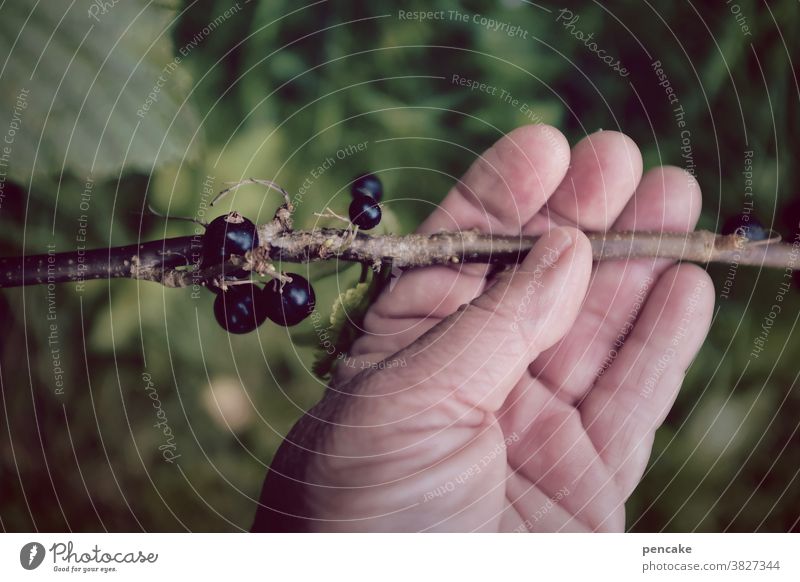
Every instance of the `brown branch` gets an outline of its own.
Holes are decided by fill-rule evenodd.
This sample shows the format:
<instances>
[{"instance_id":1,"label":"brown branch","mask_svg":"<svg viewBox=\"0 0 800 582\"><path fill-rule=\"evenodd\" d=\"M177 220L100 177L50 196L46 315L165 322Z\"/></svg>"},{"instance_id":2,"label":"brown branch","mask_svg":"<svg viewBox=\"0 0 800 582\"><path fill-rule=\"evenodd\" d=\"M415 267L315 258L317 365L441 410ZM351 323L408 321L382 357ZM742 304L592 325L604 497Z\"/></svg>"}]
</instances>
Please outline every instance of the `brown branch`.
<instances>
[{"instance_id":1,"label":"brown branch","mask_svg":"<svg viewBox=\"0 0 800 582\"><path fill-rule=\"evenodd\" d=\"M391 235L373 236L359 233L351 242L346 231L330 229L282 233L272 238L263 239L272 259L293 262L308 262L328 259L336 255L340 260L355 261L369 264L390 257L396 266L409 267L462 262L495 263L511 264L520 260L535 244L537 237L510 236L491 236L473 231L457 233L446 232L430 235ZM667 258L697 262L736 262L740 264L786 267L800 261L800 248L774 242L751 242L736 236L723 236L707 231L696 231L691 233L660 233L638 232L588 233L595 260L608 260L649 257Z\"/></svg>"},{"instance_id":2,"label":"brown branch","mask_svg":"<svg viewBox=\"0 0 800 582\"><path fill-rule=\"evenodd\" d=\"M274 262L304 263L331 260L358 262L377 268L390 260L394 266L404 268L443 264L476 263L514 264L520 261L537 241L537 237L517 236L492 236L474 231L444 232L431 235L370 235L345 229L318 229L310 231L290 231L284 221L277 219L259 226L260 246L245 257L232 257L228 264L247 268L259 275L278 276ZM196 261L189 258L199 254L200 241L193 237L180 237L161 241L75 253L62 253L0 259L0 287L113 278L128 278L158 282L168 287L216 284L222 268L194 269ZM736 235L722 236L705 230L688 233L632 232L588 233L595 260L622 260L651 257L705 263L716 262L800 270L800 237L790 244L773 241L752 242Z\"/></svg>"},{"instance_id":3,"label":"brown branch","mask_svg":"<svg viewBox=\"0 0 800 582\"><path fill-rule=\"evenodd\" d=\"M334 260L357 262L379 268L385 262L391 261L394 266L404 268L446 264L473 263L517 264L537 241L538 237L516 236L492 236L473 231L439 233L431 235L369 235L361 233L353 236L351 230L321 229L310 231L277 232L271 223L259 229L261 246L244 257L232 257L231 264L247 268L261 274L273 271L272 261L298 263ZM696 231L689 233L661 233L639 232L588 233L594 260L623 260L641 258L660 258L705 263L715 262L792 269L800 268L800 239L794 244L764 241L752 242L736 235L724 236L707 231ZM198 282L198 273L182 272L166 269L160 282L172 287L186 286ZM214 277L215 269L203 273L202 277ZM158 280L157 274L151 271L147 279Z\"/></svg>"}]
</instances>

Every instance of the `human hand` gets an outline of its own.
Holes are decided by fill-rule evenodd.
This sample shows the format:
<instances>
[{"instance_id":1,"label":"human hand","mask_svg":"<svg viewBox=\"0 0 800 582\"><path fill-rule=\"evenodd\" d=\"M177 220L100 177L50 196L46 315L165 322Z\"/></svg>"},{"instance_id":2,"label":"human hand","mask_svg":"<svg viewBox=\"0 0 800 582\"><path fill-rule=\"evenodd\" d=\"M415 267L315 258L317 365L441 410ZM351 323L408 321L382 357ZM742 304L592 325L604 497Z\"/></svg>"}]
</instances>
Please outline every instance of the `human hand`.
<instances>
[{"instance_id":1,"label":"human hand","mask_svg":"<svg viewBox=\"0 0 800 582\"><path fill-rule=\"evenodd\" d=\"M702 199L695 180L681 169L661 166L642 175L641 155L630 139L616 132L600 132L583 139L571 152L564 137L551 126L525 126L509 133L477 160L419 231L476 229L496 235L543 235L521 265L492 278L486 264L426 267L404 273L393 288L382 293L365 318L365 334L352 346L353 367L341 366L325 397L293 428L278 452L264 485L253 530L422 531L623 531L625 502L641 478L651 451L654 434L674 401L687 368L708 332L714 298L710 278L700 267L658 259L618 260L592 265L590 244L582 231L629 230L674 232L694 229ZM358 373L362 365L383 361L387 367Z\"/></svg>"}]
</instances>

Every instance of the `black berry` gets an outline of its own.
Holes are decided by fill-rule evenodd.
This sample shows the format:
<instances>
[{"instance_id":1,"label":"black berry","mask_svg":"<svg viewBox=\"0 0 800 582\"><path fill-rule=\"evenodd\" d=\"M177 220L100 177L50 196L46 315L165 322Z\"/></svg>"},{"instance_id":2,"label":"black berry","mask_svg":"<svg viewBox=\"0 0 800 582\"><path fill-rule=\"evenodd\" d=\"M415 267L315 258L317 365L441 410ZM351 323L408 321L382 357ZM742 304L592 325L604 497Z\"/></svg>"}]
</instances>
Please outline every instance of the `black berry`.
<instances>
[{"instance_id":1,"label":"black berry","mask_svg":"<svg viewBox=\"0 0 800 582\"><path fill-rule=\"evenodd\" d=\"M358 197L359 195L368 196L379 202L383 196L383 187L379 178L373 174L369 173L365 173L358 176L353 182L351 189L351 193L354 198Z\"/></svg>"},{"instance_id":2,"label":"black berry","mask_svg":"<svg viewBox=\"0 0 800 582\"><path fill-rule=\"evenodd\" d=\"M214 315L219 324L229 333L244 334L253 331L265 321L267 315L260 303L263 291L255 285L248 283L239 285L231 285L225 290L218 293L214 303Z\"/></svg>"},{"instance_id":3,"label":"black berry","mask_svg":"<svg viewBox=\"0 0 800 582\"><path fill-rule=\"evenodd\" d=\"M364 230L370 230L380 223L382 216L380 205L372 198L368 196L356 196L349 206L349 216L352 223Z\"/></svg>"},{"instance_id":4,"label":"black berry","mask_svg":"<svg viewBox=\"0 0 800 582\"><path fill-rule=\"evenodd\" d=\"M203 251L202 266L207 267L224 263L233 255L243 255L248 251L258 246L258 237L256 227L251 221L234 211L216 218L207 226L203 239ZM247 274L243 269L237 269L233 272L225 272L223 276L232 277L241 277Z\"/></svg>"},{"instance_id":5,"label":"black berry","mask_svg":"<svg viewBox=\"0 0 800 582\"><path fill-rule=\"evenodd\" d=\"M266 285L263 292L264 300L264 308L271 320L280 325L287 326L293 326L299 324L311 314L315 306L315 296L313 288L307 280L298 274L286 273L293 281L284 283L281 289L280 281L274 280Z\"/></svg>"},{"instance_id":6,"label":"black berry","mask_svg":"<svg viewBox=\"0 0 800 582\"><path fill-rule=\"evenodd\" d=\"M730 235L735 234L746 237L749 241L758 241L765 240L770 238L770 233L753 214L737 214L727 219L723 225L721 233L725 235Z\"/></svg>"}]
</instances>

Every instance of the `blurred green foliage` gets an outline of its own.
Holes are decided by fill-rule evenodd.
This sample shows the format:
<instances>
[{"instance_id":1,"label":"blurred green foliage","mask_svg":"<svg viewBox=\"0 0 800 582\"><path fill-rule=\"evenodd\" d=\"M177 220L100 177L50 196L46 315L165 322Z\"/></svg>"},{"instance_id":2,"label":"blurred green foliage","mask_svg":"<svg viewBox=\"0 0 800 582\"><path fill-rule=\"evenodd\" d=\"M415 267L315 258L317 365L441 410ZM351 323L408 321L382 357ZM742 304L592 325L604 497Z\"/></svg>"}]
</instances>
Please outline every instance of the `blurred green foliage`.
<instances>
[{"instance_id":1,"label":"blurred green foliage","mask_svg":"<svg viewBox=\"0 0 800 582\"><path fill-rule=\"evenodd\" d=\"M203 183L222 190L224 182L254 176L272 179L301 196L297 224L310 225L325 205L344 212L349 179L366 168L380 173L388 195L386 230L410 233L483 149L532 117L494 96L453 85L454 74L503 89L529 106L537 121L555 124L574 142L600 128L624 131L641 145L646 165L682 164L682 131L650 64L659 59L685 111L694 168L705 195L701 227L716 230L724 215L742 210L744 152L752 149L756 214L771 225L798 182L798 85L793 58L799 57L798 8L792 0L737 3L752 34L746 35L728 6L715 2L638 3L570 3L579 25L631 72L627 79L617 75L555 20L562 5L513 1L320 2L306 6L280 0L234 4L229 0L202 0L181 6L161 42L173 44L172 55L181 55L180 72L192 79L184 106L196 112L199 130L190 143L200 151L192 161L160 156L151 175L125 168L116 176L93 185L87 244L90 248L193 232L192 224L137 216L145 200L173 216L196 216L203 211ZM310 322L290 331L265 324L257 334L233 338L213 322L211 293L163 289L153 284L118 281L56 287L57 344L48 344L47 288L10 289L0 293L0 375L5 439L0 450L0 522L5 530L233 530L249 527L266 467L287 429L323 392L310 370L317 333ZM783 273L740 267L729 297L719 299L713 328L656 443L650 466L628 506L628 525L635 531L797 531L800 503L798 428L800 393L797 389L799 334L794 331L800 299L788 298L758 359L749 355L782 280ZM59 163L43 178L6 185L0 211L0 251L5 255L75 248L85 174ZM214 214L233 206L258 223L270 218L278 199L247 187L230 196ZM338 277L323 278L311 267L323 322L336 296L358 280L358 268L343 268ZM151 378L176 440L180 464L165 463L157 447L164 443L145 378ZM398 10L457 10L471 19L416 22L398 19ZM528 38L513 37L472 22L473 13L521 26ZM124 128L135 111L116 108L106 131ZM64 395L55 395L53 348L65 375ZM336 151L364 141L366 150L337 159ZM718 293L729 269L712 267ZM146 96L155 78L129 90ZM336 162L314 177L328 157ZM115 7L103 19L123 18ZM226 10L233 13L208 29Z\"/></svg>"}]
</instances>

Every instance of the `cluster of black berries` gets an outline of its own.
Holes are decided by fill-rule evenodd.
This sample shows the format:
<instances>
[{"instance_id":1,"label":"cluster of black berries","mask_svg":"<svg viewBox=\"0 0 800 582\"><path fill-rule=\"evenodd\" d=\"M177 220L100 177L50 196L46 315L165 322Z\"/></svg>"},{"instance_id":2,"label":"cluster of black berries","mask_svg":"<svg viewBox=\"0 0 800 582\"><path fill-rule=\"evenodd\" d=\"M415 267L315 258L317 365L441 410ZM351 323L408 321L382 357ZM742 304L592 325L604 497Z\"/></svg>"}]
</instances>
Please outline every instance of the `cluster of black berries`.
<instances>
[{"instance_id":1,"label":"cluster of black berries","mask_svg":"<svg viewBox=\"0 0 800 582\"><path fill-rule=\"evenodd\" d=\"M303 277L294 273L284 273L291 281L282 283L276 279L269 282L262 288L252 283L233 281L227 284L225 290L215 287L209 287L218 294L214 303L214 314L219 324L230 333L241 334L252 332L268 318L279 325L290 326L298 324L312 313L315 303L315 296L311 284ZM247 277L247 271L237 268L233 271L224 271L226 262L231 255L244 255L259 245L256 226L237 212L232 212L214 219L207 227L203 239L203 252L201 268L223 264L223 279L231 280Z\"/></svg>"},{"instance_id":2,"label":"cluster of black berries","mask_svg":"<svg viewBox=\"0 0 800 582\"><path fill-rule=\"evenodd\" d=\"M240 268L226 269L227 260L233 255L242 256L259 245L257 229L253 222L234 211L215 219L207 225L203 238L203 250L200 268L223 265L222 279L228 281L225 290L215 287L210 287L217 295L214 304L214 314L219 324L230 333L242 334L252 332L268 319L282 326L295 326L311 315L315 305L315 296L313 288L307 279L295 273L284 273L291 281L284 282L274 279L262 287L252 283L234 280L248 277L248 272ZM357 177L351 186L352 201L349 208L349 216L353 224L364 230L370 230L380 223L382 215L379 203L383 194L382 184L375 175L367 173Z\"/></svg>"},{"instance_id":3,"label":"cluster of black berries","mask_svg":"<svg viewBox=\"0 0 800 582\"><path fill-rule=\"evenodd\" d=\"M363 230L369 230L375 227L380 223L382 216L381 208L379 204L383 194L382 182L373 174L367 173L359 176L354 180L351 189L352 201L349 207L349 217L352 223Z\"/></svg>"},{"instance_id":4,"label":"cluster of black berries","mask_svg":"<svg viewBox=\"0 0 800 582\"><path fill-rule=\"evenodd\" d=\"M226 290L218 290L214 305L214 314L219 324L229 333L242 334L252 332L269 318L275 323L286 327L297 325L310 315L315 305L315 297L313 288L308 280L295 273L285 273L292 281L282 283L276 279L267 283L263 288L251 283L229 284Z\"/></svg>"}]
</instances>

